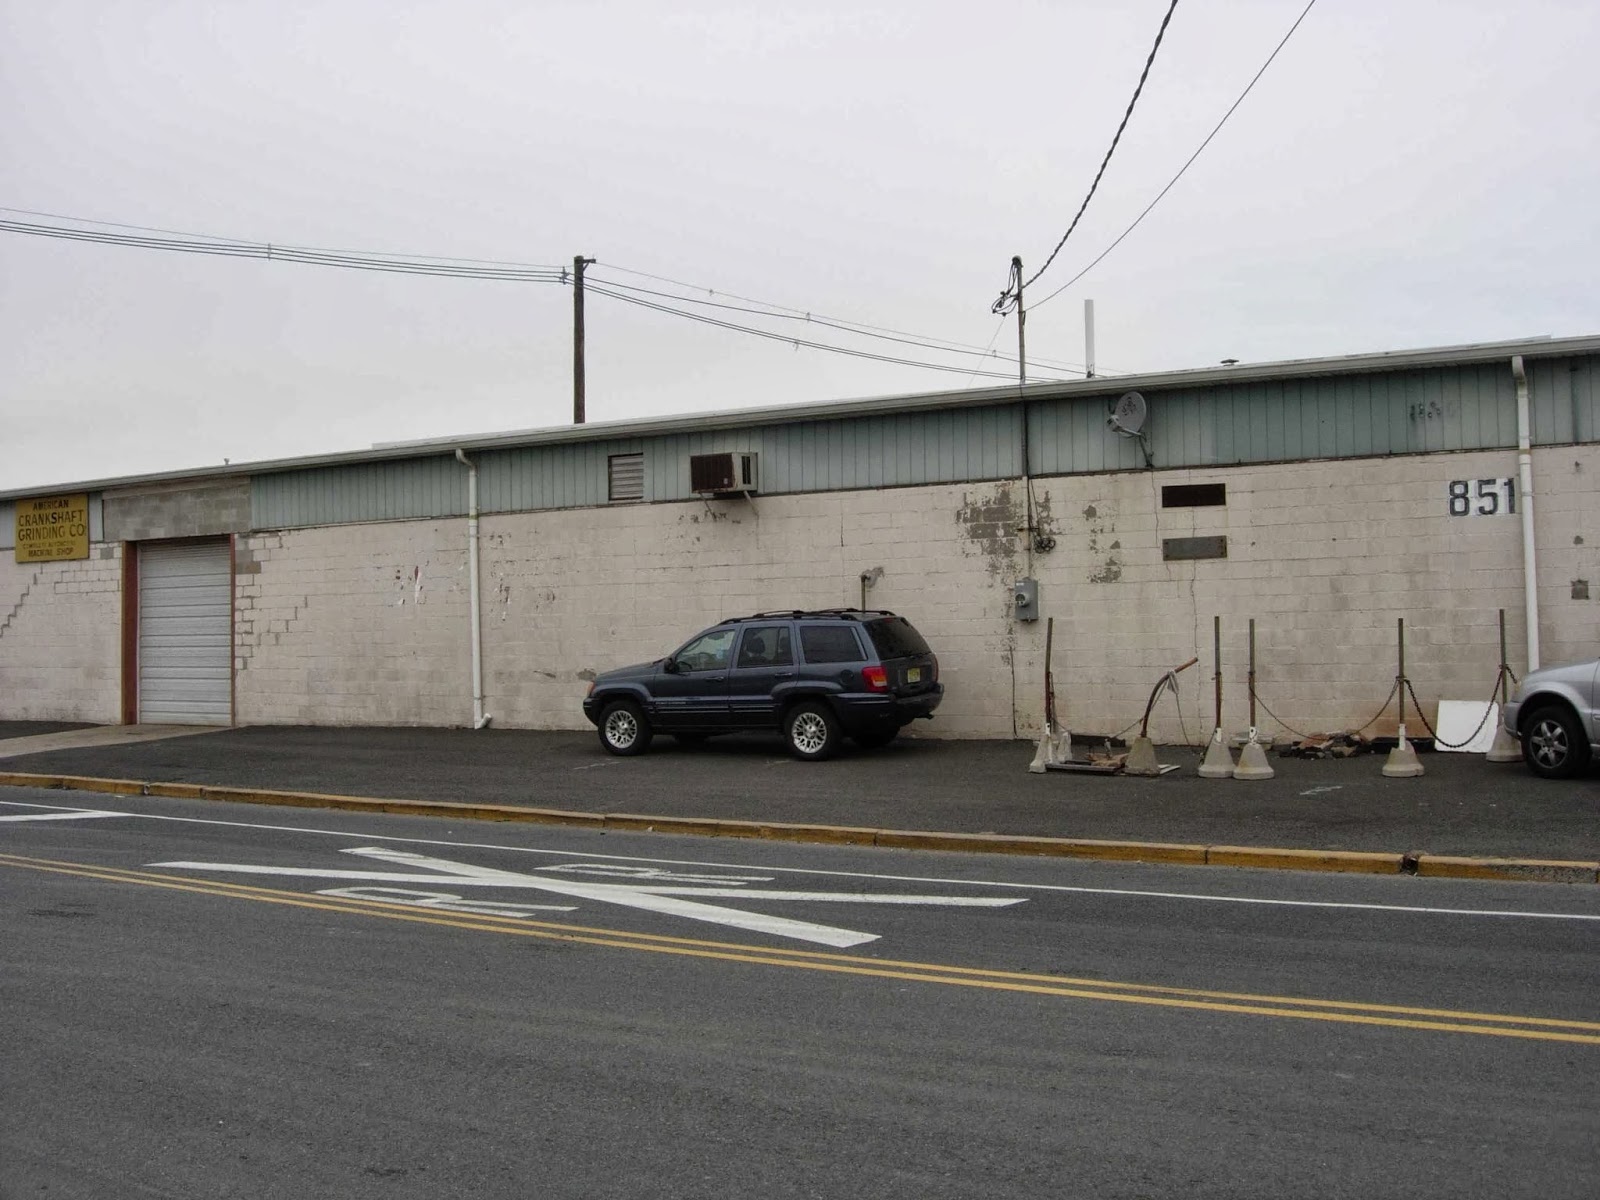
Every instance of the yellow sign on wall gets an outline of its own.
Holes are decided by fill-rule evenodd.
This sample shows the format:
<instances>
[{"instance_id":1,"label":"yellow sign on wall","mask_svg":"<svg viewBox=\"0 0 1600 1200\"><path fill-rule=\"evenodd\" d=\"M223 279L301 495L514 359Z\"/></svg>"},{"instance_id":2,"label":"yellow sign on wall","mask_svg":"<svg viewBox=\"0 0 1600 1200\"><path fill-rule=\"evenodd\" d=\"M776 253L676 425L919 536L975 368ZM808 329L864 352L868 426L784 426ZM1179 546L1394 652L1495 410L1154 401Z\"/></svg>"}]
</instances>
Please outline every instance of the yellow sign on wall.
<instances>
[{"instance_id":1,"label":"yellow sign on wall","mask_svg":"<svg viewBox=\"0 0 1600 1200\"><path fill-rule=\"evenodd\" d=\"M87 494L17 500L15 507L15 556L18 563L81 559L89 558L89 510Z\"/></svg>"}]
</instances>

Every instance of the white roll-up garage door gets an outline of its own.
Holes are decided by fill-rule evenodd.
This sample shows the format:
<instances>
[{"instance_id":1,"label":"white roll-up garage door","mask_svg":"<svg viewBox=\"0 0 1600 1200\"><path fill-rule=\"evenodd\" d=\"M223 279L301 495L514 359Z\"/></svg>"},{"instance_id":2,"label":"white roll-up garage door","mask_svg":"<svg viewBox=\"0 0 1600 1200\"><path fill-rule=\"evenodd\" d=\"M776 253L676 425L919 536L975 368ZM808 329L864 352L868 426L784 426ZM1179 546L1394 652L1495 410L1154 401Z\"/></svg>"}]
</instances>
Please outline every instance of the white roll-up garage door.
<instances>
[{"instance_id":1,"label":"white roll-up garage door","mask_svg":"<svg viewBox=\"0 0 1600 1200\"><path fill-rule=\"evenodd\" d=\"M227 541L165 546L140 546L138 562L139 617L138 644L138 720L142 723L231 724L231 556Z\"/></svg>"}]
</instances>

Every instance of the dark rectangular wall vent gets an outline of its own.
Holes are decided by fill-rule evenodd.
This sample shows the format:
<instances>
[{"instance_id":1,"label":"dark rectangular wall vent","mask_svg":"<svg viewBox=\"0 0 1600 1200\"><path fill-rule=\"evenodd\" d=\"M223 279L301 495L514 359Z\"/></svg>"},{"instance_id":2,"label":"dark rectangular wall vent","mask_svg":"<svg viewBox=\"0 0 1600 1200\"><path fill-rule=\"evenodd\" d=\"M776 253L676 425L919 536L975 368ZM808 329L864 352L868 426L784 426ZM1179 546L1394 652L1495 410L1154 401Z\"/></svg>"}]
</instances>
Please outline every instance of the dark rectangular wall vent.
<instances>
[{"instance_id":1,"label":"dark rectangular wall vent","mask_svg":"<svg viewBox=\"0 0 1600 1200\"><path fill-rule=\"evenodd\" d=\"M1200 536L1163 539L1162 546L1163 559L1169 561L1212 559L1220 559L1227 558L1227 536Z\"/></svg>"},{"instance_id":2,"label":"dark rectangular wall vent","mask_svg":"<svg viewBox=\"0 0 1600 1200\"><path fill-rule=\"evenodd\" d=\"M1226 485L1222 483L1208 483L1206 484L1172 485L1163 486L1161 490L1161 503L1163 508L1221 506L1226 505Z\"/></svg>"}]
</instances>

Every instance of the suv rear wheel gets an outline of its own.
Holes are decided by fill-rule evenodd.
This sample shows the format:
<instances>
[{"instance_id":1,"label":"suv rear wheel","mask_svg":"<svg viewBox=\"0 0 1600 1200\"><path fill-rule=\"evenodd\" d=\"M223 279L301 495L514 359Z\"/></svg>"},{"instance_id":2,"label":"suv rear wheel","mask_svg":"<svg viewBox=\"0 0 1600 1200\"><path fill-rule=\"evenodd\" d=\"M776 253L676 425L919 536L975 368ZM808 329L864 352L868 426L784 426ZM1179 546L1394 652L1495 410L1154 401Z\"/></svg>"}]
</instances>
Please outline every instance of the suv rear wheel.
<instances>
[{"instance_id":1,"label":"suv rear wheel","mask_svg":"<svg viewBox=\"0 0 1600 1200\"><path fill-rule=\"evenodd\" d=\"M601 743L608 752L622 757L645 753L654 735L649 722L638 705L630 700L616 700L607 704L601 713L598 730Z\"/></svg>"},{"instance_id":2,"label":"suv rear wheel","mask_svg":"<svg viewBox=\"0 0 1600 1200\"><path fill-rule=\"evenodd\" d=\"M1524 760L1535 773L1546 778L1568 778L1579 772L1589 760L1589 744L1586 735L1574 714L1562 705L1550 704L1536 709L1523 724L1522 743Z\"/></svg>"},{"instance_id":3,"label":"suv rear wheel","mask_svg":"<svg viewBox=\"0 0 1600 1200\"><path fill-rule=\"evenodd\" d=\"M833 757L837 752L841 739L841 733L837 719L825 702L807 701L794 705L785 715L783 726L784 735L793 756L805 761L820 761Z\"/></svg>"}]
</instances>

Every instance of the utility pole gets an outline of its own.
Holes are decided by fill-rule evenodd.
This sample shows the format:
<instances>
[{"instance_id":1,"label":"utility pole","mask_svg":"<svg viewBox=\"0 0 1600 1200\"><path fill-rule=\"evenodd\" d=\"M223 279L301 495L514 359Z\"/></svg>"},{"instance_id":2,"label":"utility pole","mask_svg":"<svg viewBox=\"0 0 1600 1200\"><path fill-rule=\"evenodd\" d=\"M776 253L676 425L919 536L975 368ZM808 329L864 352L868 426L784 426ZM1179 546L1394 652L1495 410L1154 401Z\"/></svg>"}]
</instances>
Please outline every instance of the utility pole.
<instances>
[{"instance_id":1,"label":"utility pole","mask_svg":"<svg viewBox=\"0 0 1600 1200\"><path fill-rule=\"evenodd\" d=\"M1016 304L1018 335L1019 384L1026 384L1025 329L1025 311L1023 301L1023 278L1022 261L1020 256L1013 256L1012 267L1016 281Z\"/></svg>"},{"instance_id":2,"label":"utility pole","mask_svg":"<svg viewBox=\"0 0 1600 1200\"><path fill-rule=\"evenodd\" d=\"M587 258L580 255L574 258L574 301L573 334L574 338L573 383L574 394L573 398L574 424L582 425L585 421L585 342L584 319L584 273L586 266L595 262L594 258Z\"/></svg>"}]
</instances>

